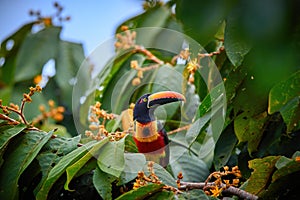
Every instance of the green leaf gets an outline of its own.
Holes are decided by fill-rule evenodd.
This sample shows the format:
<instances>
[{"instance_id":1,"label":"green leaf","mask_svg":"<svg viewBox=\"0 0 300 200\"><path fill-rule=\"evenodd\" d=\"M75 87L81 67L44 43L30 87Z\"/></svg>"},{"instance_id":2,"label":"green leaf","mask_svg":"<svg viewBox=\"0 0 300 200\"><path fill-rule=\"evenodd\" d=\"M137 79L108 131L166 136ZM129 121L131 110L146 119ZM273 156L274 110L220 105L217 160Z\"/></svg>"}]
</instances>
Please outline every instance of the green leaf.
<instances>
[{"instance_id":1,"label":"green leaf","mask_svg":"<svg viewBox=\"0 0 300 200\"><path fill-rule=\"evenodd\" d=\"M170 43L177 44L181 41L169 40L173 38L164 36L164 30L158 28L166 28L182 32L180 25L172 14L171 9L167 6L156 6L156 7L149 9L145 12L139 15L128 20L118 27L117 32L121 32L121 26L126 25L132 28L138 28L134 30L137 32L136 43L141 44L146 48L156 46L163 43ZM146 32L143 31L147 29L138 29L140 28L148 28ZM142 35L140 31L144 33Z\"/></svg>"},{"instance_id":2,"label":"green leaf","mask_svg":"<svg viewBox=\"0 0 300 200\"><path fill-rule=\"evenodd\" d=\"M197 182L206 180L206 179L209 174L208 166L207 166L205 162L198 157L191 153L181 145L176 145L171 143L170 148L170 163L172 171L173 171L174 175L176 175L180 172L182 172L184 178L183 179L184 181Z\"/></svg>"},{"instance_id":3,"label":"green leaf","mask_svg":"<svg viewBox=\"0 0 300 200\"><path fill-rule=\"evenodd\" d=\"M170 186L177 187L176 180L165 168L160 165L154 162L153 169L158 178L165 184ZM143 170L147 176L151 174L150 173L148 169L148 165L145 165L143 169Z\"/></svg>"},{"instance_id":4,"label":"green leaf","mask_svg":"<svg viewBox=\"0 0 300 200\"><path fill-rule=\"evenodd\" d=\"M290 133L294 131L294 130L298 130L300 127L300 96L296 97L290 101L283 107L280 110L280 112L285 123L286 123L287 129L287 133Z\"/></svg>"},{"instance_id":5,"label":"green leaf","mask_svg":"<svg viewBox=\"0 0 300 200\"><path fill-rule=\"evenodd\" d=\"M88 150L89 150L96 144L95 141L91 141L85 145L78 148L65 156L52 168L47 178L41 187L39 191L36 196L36 199L40 200L45 199L46 199L51 188L55 182L59 179L61 175L65 172L66 168L74 163L79 159L86 154Z\"/></svg>"},{"instance_id":6,"label":"green leaf","mask_svg":"<svg viewBox=\"0 0 300 200\"><path fill-rule=\"evenodd\" d=\"M214 162L215 169L219 169L224 166L226 165L232 154L234 149L237 142L237 138L234 132L233 127L232 125L229 125L222 133L216 144L216 146L214 150L214 158L213 162Z\"/></svg>"},{"instance_id":7,"label":"green leaf","mask_svg":"<svg viewBox=\"0 0 300 200\"><path fill-rule=\"evenodd\" d=\"M236 97L237 93L243 82L247 74L247 71L245 67L242 66L235 69L236 70L231 70L227 77L226 76L226 80L224 84L225 86L227 100L228 102L232 102L235 97ZM227 68L226 66L225 70Z\"/></svg>"},{"instance_id":8,"label":"green leaf","mask_svg":"<svg viewBox=\"0 0 300 200\"><path fill-rule=\"evenodd\" d=\"M31 31L32 27L36 22L33 22L26 24L23 26L16 32L3 41L0 46L0 58L3 57L5 58L4 66L0 67L0 84L2 85L3 83L8 85L14 83L15 79L14 77L15 73L16 65L16 58L21 45L22 45L24 40ZM13 42L13 45L12 49L8 50L6 48L8 42Z\"/></svg>"},{"instance_id":9,"label":"green leaf","mask_svg":"<svg viewBox=\"0 0 300 200\"><path fill-rule=\"evenodd\" d=\"M300 71L298 71L291 76L286 80L278 83L274 86L272 88L270 91L269 96L269 101L268 114L272 114L277 111L281 111L279 110L290 101L296 97L300 97Z\"/></svg>"},{"instance_id":10,"label":"green leaf","mask_svg":"<svg viewBox=\"0 0 300 200\"><path fill-rule=\"evenodd\" d=\"M15 78L16 82L31 79L36 75L41 74L43 66L51 59L55 58L57 56L57 52L59 44L59 35L61 31L61 27L50 27L42 30L36 33L29 35L22 44L18 53L16 64L16 71Z\"/></svg>"},{"instance_id":11,"label":"green leaf","mask_svg":"<svg viewBox=\"0 0 300 200\"><path fill-rule=\"evenodd\" d=\"M136 145L133 139L133 136L131 135L127 135L125 138L125 151L127 152L138 153L138 150Z\"/></svg>"},{"instance_id":12,"label":"green leaf","mask_svg":"<svg viewBox=\"0 0 300 200\"><path fill-rule=\"evenodd\" d=\"M266 112L260 114L255 116L250 116L252 115L248 112L243 112L235 118L234 123L234 130L239 142L248 142L248 150L250 154L258 150L258 146L262 138L264 129L263 128L265 123L269 118Z\"/></svg>"},{"instance_id":13,"label":"green leaf","mask_svg":"<svg viewBox=\"0 0 300 200\"><path fill-rule=\"evenodd\" d=\"M219 198L208 196L206 195L203 190L199 190L195 189L194 190L190 190L185 192L181 194L179 194L179 199L184 200L199 200L197 199L206 200L217 199Z\"/></svg>"},{"instance_id":14,"label":"green leaf","mask_svg":"<svg viewBox=\"0 0 300 200\"><path fill-rule=\"evenodd\" d=\"M274 172L276 162L277 162L280 157L281 156L267 156L269 157L260 158L252 160L249 161L249 168L253 169L253 172L252 172L247 184L245 188L246 191L251 193L257 195L261 192L266 188L268 183Z\"/></svg>"},{"instance_id":15,"label":"green leaf","mask_svg":"<svg viewBox=\"0 0 300 200\"><path fill-rule=\"evenodd\" d=\"M250 51L251 45L243 35L243 33L241 33L240 29L242 25L240 21L240 17L242 10L236 9L231 12L231 14L227 17L224 38L224 44L226 51L226 53L229 59L234 66L237 67L241 65L243 61L246 54Z\"/></svg>"},{"instance_id":16,"label":"green leaf","mask_svg":"<svg viewBox=\"0 0 300 200\"><path fill-rule=\"evenodd\" d=\"M186 134L186 141L190 144L194 143L194 142L201 133L202 128L208 123L211 118L211 117L210 113L207 113L206 115L196 120L191 126L188 130Z\"/></svg>"},{"instance_id":17,"label":"green leaf","mask_svg":"<svg viewBox=\"0 0 300 200\"><path fill-rule=\"evenodd\" d=\"M203 46L207 45L214 37L217 32L222 24L223 21L228 11L233 5L234 1L225 1L227 2L216 0L211 1L197 0L187 1L181 0L176 1L176 9L175 7L176 14L176 18L182 23L185 33L191 37L196 40Z\"/></svg>"},{"instance_id":18,"label":"green leaf","mask_svg":"<svg viewBox=\"0 0 300 200\"><path fill-rule=\"evenodd\" d=\"M54 133L58 136L69 138L71 138L72 137L70 133L68 132L66 127L62 125L49 123L48 122L44 122L42 126L39 128L42 130L47 131L55 129L58 130Z\"/></svg>"},{"instance_id":19,"label":"green leaf","mask_svg":"<svg viewBox=\"0 0 300 200\"><path fill-rule=\"evenodd\" d=\"M109 142L109 138L105 138L105 139L101 141L94 146L93 147L90 151L73 164L66 169L67 179L64 186L65 190L73 191L69 188L69 185L74 176L78 173L83 166L94 156L96 156L96 155L99 150L104 145L108 142Z\"/></svg>"},{"instance_id":20,"label":"green leaf","mask_svg":"<svg viewBox=\"0 0 300 200\"><path fill-rule=\"evenodd\" d=\"M26 127L26 125L22 124L18 124L20 125L12 126L6 126L4 130L2 128L0 131L0 136L1 134L0 141L0 153L1 159L3 155L5 150L12 139L17 135L23 131Z\"/></svg>"},{"instance_id":21,"label":"green leaf","mask_svg":"<svg viewBox=\"0 0 300 200\"><path fill-rule=\"evenodd\" d=\"M0 199L17 199L18 195L18 181L21 175L37 155L46 142L48 141L53 133L52 131L48 133L37 131L29 131L18 137L10 147L10 151L3 156L5 161L2 166L0 173Z\"/></svg>"},{"instance_id":22,"label":"green leaf","mask_svg":"<svg viewBox=\"0 0 300 200\"><path fill-rule=\"evenodd\" d=\"M84 54L82 44L80 44L64 41L60 41L59 44L58 54L56 60L56 73L54 77L54 79L57 83L58 86L61 91L61 98L62 98L65 105L70 109L72 108L72 95L73 87L76 75L80 66L84 59Z\"/></svg>"},{"instance_id":23,"label":"green leaf","mask_svg":"<svg viewBox=\"0 0 300 200\"><path fill-rule=\"evenodd\" d=\"M125 164L124 153L125 143L125 139L123 138L120 140L115 142L111 142L107 143L104 147L102 147L98 157L98 165L101 170L116 177L120 177L121 174L124 169Z\"/></svg>"},{"instance_id":24,"label":"green leaf","mask_svg":"<svg viewBox=\"0 0 300 200\"><path fill-rule=\"evenodd\" d=\"M124 154L125 162L124 169L121 174L118 183L118 185L123 185L131 181L137 177L138 172L143 170L143 166L145 165L146 161L145 157L143 154L139 153L126 153Z\"/></svg>"},{"instance_id":25,"label":"green leaf","mask_svg":"<svg viewBox=\"0 0 300 200\"><path fill-rule=\"evenodd\" d=\"M116 177L113 176L104 172L100 169L97 166L96 168L93 177L93 183L96 189L99 194L103 199L108 200L112 199L112 182L116 180Z\"/></svg>"},{"instance_id":26,"label":"green leaf","mask_svg":"<svg viewBox=\"0 0 300 200\"><path fill-rule=\"evenodd\" d=\"M175 199L175 195L174 192L170 191L167 191L164 190L157 192L152 195L146 199L152 200L156 200L159 199L163 200L167 199L172 200L170 199Z\"/></svg>"},{"instance_id":27,"label":"green leaf","mask_svg":"<svg viewBox=\"0 0 300 200\"><path fill-rule=\"evenodd\" d=\"M162 184L149 184L147 185L134 190L132 190L118 197L116 200L131 200L142 199L147 198L151 196L155 193L161 190L164 185Z\"/></svg>"},{"instance_id":28,"label":"green leaf","mask_svg":"<svg viewBox=\"0 0 300 200\"><path fill-rule=\"evenodd\" d=\"M101 100L103 109L110 110L114 113L120 113L124 110L128 108L128 104L131 100L131 96L134 92L137 86L133 86L132 83L133 78L136 76L137 71L130 68L130 62L136 59L141 67L146 58L141 54L135 54L125 58L127 60L116 60L122 63L115 62L114 66L111 66L111 70L113 74L108 74L108 79L109 81L105 87ZM100 81L100 85L103 86L103 85Z\"/></svg>"},{"instance_id":29,"label":"green leaf","mask_svg":"<svg viewBox=\"0 0 300 200\"><path fill-rule=\"evenodd\" d=\"M185 92L183 92L184 95L187 100L184 104L183 103L181 114L182 112L181 120L184 122L188 123L192 123L193 122L195 118L195 114L196 114L198 110L197 109L200 104L200 99L198 95L196 93L195 88L193 85L187 84L185 87Z\"/></svg>"},{"instance_id":30,"label":"green leaf","mask_svg":"<svg viewBox=\"0 0 300 200\"><path fill-rule=\"evenodd\" d=\"M200 105L196 114L196 119L197 119L203 116L209 112L210 111L215 111L211 113L213 113L216 112L219 108L221 106L225 106L225 97L226 93L225 92L225 88L223 83L221 83L219 84L210 90L209 94L203 99Z\"/></svg>"},{"instance_id":31,"label":"green leaf","mask_svg":"<svg viewBox=\"0 0 300 200\"><path fill-rule=\"evenodd\" d=\"M0 93L1 98L2 100L2 104L4 105L8 105L10 101L13 90L13 87L12 86L9 86L1 88ZM0 77L1 75L1 70L0 72ZM14 79L10 79L11 81Z\"/></svg>"},{"instance_id":32,"label":"green leaf","mask_svg":"<svg viewBox=\"0 0 300 200\"><path fill-rule=\"evenodd\" d=\"M274 182L283 177L298 171L300 171L300 166L299 162L295 161L295 159L290 159L283 156L281 156L277 161L275 165L278 170L275 171L272 177L272 182Z\"/></svg>"},{"instance_id":33,"label":"green leaf","mask_svg":"<svg viewBox=\"0 0 300 200\"><path fill-rule=\"evenodd\" d=\"M105 96L112 93L112 92L108 90L110 89L107 85L116 83L116 77L120 77L119 73L120 70L123 74L127 73L123 70L126 69L126 67L128 72L130 64L131 63L127 60L131 60L130 59L133 54L131 53L127 53L119 56L112 61L111 61L103 68L99 74L99 81L100 87L103 87L103 90L98 91L98 96L103 98L102 99L101 101L104 105L105 100L107 96ZM110 108L110 105L106 105L107 108L104 109L106 109ZM89 89L87 88L86 88L84 89ZM110 99L109 96L108 99Z\"/></svg>"},{"instance_id":34,"label":"green leaf","mask_svg":"<svg viewBox=\"0 0 300 200\"><path fill-rule=\"evenodd\" d=\"M220 84L212 89L210 93L207 95L198 108L195 118L196 120L189 129L186 134L186 139L189 144L193 144L196 140L198 138L206 139L207 142L212 135L215 142L218 140L220 134L223 127L225 117L223 111L226 107L225 102L226 102L224 94L224 84ZM202 130L207 125L210 120L211 130L212 134L210 135L205 134Z\"/></svg>"}]
</instances>

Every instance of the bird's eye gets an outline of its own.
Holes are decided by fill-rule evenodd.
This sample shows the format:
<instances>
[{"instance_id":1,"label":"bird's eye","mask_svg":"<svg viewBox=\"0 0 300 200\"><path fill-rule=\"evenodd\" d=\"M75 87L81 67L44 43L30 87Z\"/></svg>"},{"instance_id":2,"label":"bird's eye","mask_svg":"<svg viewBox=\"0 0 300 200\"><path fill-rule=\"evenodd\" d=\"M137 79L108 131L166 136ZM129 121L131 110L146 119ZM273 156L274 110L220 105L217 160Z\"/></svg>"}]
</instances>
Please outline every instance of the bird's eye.
<instances>
[{"instance_id":1,"label":"bird's eye","mask_svg":"<svg viewBox=\"0 0 300 200\"><path fill-rule=\"evenodd\" d=\"M141 103L149 101L146 99L148 98L143 98L138 102Z\"/></svg>"}]
</instances>

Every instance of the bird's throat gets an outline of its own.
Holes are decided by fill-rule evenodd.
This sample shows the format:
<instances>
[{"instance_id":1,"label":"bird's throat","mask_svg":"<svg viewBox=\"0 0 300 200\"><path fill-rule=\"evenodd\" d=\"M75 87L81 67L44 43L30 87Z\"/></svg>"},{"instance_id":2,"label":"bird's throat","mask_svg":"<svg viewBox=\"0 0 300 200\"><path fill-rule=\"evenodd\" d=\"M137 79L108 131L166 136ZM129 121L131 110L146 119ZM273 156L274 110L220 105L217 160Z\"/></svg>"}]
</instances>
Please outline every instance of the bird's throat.
<instances>
[{"instance_id":1,"label":"bird's throat","mask_svg":"<svg viewBox=\"0 0 300 200\"><path fill-rule=\"evenodd\" d=\"M135 131L133 137L140 142L151 142L157 140L157 139L159 136L158 132L157 131L157 123L158 122L154 121L147 123L140 123L136 121Z\"/></svg>"}]
</instances>

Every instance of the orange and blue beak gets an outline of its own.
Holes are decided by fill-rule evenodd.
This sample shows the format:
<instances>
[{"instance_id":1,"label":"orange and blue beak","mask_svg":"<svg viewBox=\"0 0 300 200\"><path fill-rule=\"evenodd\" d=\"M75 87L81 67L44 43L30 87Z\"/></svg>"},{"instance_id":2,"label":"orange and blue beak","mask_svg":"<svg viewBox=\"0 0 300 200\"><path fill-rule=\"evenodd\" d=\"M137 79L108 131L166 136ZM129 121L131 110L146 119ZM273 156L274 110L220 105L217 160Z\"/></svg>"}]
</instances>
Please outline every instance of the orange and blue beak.
<instances>
[{"instance_id":1,"label":"orange and blue beak","mask_svg":"<svg viewBox=\"0 0 300 200\"><path fill-rule=\"evenodd\" d=\"M173 91L161 91L163 92L158 92L150 95L149 97L148 95L148 102L147 107L149 108L165 104L178 101L182 101L184 102L186 101L185 97L181 94Z\"/></svg>"},{"instance_id":2,"label":"orange and blue beak","mask_svg":"<svg viewBox=\"0 0 300 200\"><path fill-rule=\"evenodd\" d=\"M181 94L176 92L170 91L161 91L163 92L159 92L152 94L145 94L138 99L135 105L133 113L133 120L136 120L141 123L147 123L155 120L154 113L155 108L161 105L178 101L185 101L185 97Z\"/></svg>"}]
</instances>

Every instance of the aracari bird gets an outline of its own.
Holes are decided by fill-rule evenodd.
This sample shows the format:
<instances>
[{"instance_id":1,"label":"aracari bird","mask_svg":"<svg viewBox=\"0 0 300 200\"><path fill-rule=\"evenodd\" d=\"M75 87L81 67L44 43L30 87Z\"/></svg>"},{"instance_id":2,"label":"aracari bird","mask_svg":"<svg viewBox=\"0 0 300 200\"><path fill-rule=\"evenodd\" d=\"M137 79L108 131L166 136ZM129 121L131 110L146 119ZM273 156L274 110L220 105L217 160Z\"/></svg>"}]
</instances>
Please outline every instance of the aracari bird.
<instances>
[{"instance_id":1,"label":"aracari bird","mask_svg":"<svg viewBox=\"0 0 300 200\"><path fill-rule=\"evenodd\" d=\"M159 164L164 167L168 166L169 158L169 149L168 144L169 142L167 134L165 130L160 123L156 120L154 115L154 111L158 106L169 103L179 101L185 101L185 97L181 94L176 92L170 91L163 91L158 93L150 94L146 94L140 97L137 101L134 108L133 113L133 119L135 122L135 130L133 136L135 142L139 152L144 154L147 160L153 161Z\"/></svg>"}]
</instances>

